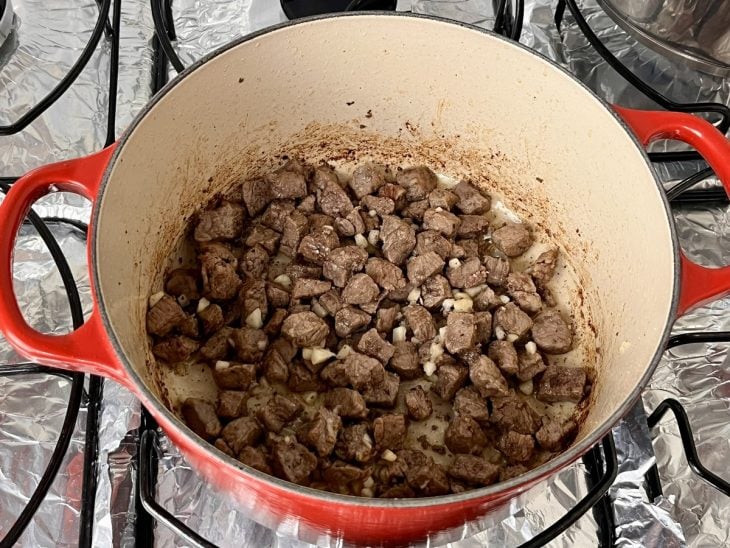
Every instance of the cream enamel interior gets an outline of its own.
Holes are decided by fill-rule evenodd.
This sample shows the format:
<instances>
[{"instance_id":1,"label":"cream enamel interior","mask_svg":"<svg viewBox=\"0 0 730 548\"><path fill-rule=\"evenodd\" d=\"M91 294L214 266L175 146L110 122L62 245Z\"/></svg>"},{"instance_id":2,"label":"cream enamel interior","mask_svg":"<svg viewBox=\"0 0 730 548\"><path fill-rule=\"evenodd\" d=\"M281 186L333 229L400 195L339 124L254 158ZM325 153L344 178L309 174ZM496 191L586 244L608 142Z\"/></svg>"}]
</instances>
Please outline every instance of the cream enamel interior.
<instances>
[{"instance_id":1,"label":"cream enamel interior","mask_svg":"<svg viewBox=\"0 0 730 548\"><path fill-rule=\"evenodd\" d=\"M366 158L402 166L426 163L439 173L471 180L504 199L505 204L533 227L542 245L559 245L563 257L554 287L561 308L572 317L578 337L576 348L566 360L595 367L596 377L590 410L581 429L580 438L590 435L618 409L649 369L671 313L674 279L674 249L666 212L651 172L635 143L602 104L564 73L534 55L499 38L461 26L424 18L369 15L314 20L257 36L214 57L179 82L152 107L125 140L109 175L99 206L95 253L100 294L112 329L125 356L153 392L174 405L181 394L201 393L200 366L173 372L156 370L147 343L144 318L148 296L161 288L166 261L192 215L218 191L270 169L281 155L303 155L308 161L333 160L343 170Z\"/></svg>"}]
</instances>

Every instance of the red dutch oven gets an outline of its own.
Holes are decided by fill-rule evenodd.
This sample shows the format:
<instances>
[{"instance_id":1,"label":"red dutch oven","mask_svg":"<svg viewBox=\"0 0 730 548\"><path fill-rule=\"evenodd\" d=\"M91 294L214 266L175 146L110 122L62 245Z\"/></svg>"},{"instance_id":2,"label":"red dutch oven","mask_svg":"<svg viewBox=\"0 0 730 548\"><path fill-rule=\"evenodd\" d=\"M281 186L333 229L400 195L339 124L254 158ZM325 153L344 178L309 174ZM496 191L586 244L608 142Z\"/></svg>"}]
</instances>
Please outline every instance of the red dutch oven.
<instances>
[{"instance_id":1,"label":"red dutch oven","mask_svg":"<svg viewBox=\"0 0 730 548\"><path fill-rule=\"evenodd\" d=\"M132 390L200 474L221 490L234 495L242 509L267 526L283 525L308 541L327 533L352 543L400 544L422 539L492 513L530 488L540 489L545 480L594 446L634 404L655 368L674 320L693 306L725 293L730 287L728 268L708 269L690 262L679 249L669 207L643 147L658 139L679 139L700 151L726 186L730 183L730 144L712 125L692 115L611 108L564 70L530 50L478 28L406 14L355 14L310 19L271 28L230 44L199 61L155 96L117 144L91 156L41 167L17 181L0 206L0 330L17 352L40 364L107 376ZM216 193L270 170L282 155L300 155L313 162L330 159L345 171L364 159L399 165L427 164L441 174L470 179L529 223L540 241L560 248L564 264L553 284L557 302L572 319L576 334L575 348L566 359L595 369L590 409L570 449L528 473L502 483L456 495L417 499L385 500L342 496L295 485L249 468L198 438L174 412L186 396L213 397L212 381L196 368L180 373L157 366L150 352L144 321L149 295L161 290L165 270L191 216ZM84 325L74 332L60 336L37 333L27 325L13 293L12 262L15 236L32 202L54 189L79 193L93 202L88 255L94 309Z\"/></svg>"}]
</instances>

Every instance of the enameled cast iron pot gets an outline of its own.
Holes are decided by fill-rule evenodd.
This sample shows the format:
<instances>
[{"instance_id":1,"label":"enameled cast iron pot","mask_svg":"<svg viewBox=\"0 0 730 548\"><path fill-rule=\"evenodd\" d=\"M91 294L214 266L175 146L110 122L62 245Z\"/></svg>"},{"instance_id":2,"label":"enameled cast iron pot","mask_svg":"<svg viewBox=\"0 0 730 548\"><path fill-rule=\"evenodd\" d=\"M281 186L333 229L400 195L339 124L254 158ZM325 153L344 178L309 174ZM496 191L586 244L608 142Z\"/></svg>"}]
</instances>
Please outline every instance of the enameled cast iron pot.
<instances>
[{"instance_id":1,"label":"enameled cast iron pot","mask_svg":"<svg viewBox=\"0 0 730 548\"><path fill-rule=\"evenodd\" d=\"M387 14L355 14L311 19L266 30L222 48L192 66L157 95L117 144L91 156L38 168L15 183L0 207L0 331L19 353L41 364L104 375L132 389L191 463L213 485L236 496L242 508L269 526L283 523L310 540L320 533L340 535L352 543L402 543L452 528L496 510L578 458L605 435L635 402L659 359L670 327L679 313L730 289L730 270L701 268L684 257L678 246L670 211L643 147L655 139L682 139L700 151L727 186L730 182L730 145L711 125L691 115L610 108L568 73L526 48L479 29L425 17ZM402 166L426 163L442 174L470 178L530 223L542 244L559 246L563 256L553 289L560 306L573 319L577 343L565 361L596 368L591 404L575 443L561 455L524 475L496 485L456 495L421 499L385 500L341 496L297 486L250 469L199 439L168 407L176 408L187 395L213 397L213 384L202 367L181 375L155 365L147 341L144 319L149 295L161 289L166 262L193 214L217 192L270 169L285 155L300 155L311 161L332 160L345 171L364 158ZM95 307L84 325L71 334L56 336L37 333L26 324L13 294L12 255L17 230L33 201L55 189L76 192L93 201L88 256Z\"/></svg>"}]
</instances>

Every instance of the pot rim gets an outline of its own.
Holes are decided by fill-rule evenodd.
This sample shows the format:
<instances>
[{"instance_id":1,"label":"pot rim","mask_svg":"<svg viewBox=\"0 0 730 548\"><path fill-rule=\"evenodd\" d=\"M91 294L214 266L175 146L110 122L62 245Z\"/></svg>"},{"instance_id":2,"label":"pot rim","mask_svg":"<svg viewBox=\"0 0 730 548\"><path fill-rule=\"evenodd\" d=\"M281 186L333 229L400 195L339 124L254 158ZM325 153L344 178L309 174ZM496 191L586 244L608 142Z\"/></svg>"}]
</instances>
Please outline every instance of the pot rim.
<instances>
[{"instance_id":1,"label":"pot rim","mask_svg":"<svg viewBox=\"0 0 730 548\"><path fill-rule=\"evenodd\" d=\"M91 234L90 267L100 316L110 343L127 376L141 395L194 445L211 456L232 466L275 488L294 494L346 505L398 509L426 507L468 502L489 497L496 498L511 491L522 491L551 476L580 457L604 438L635 404L659 363L675 319L679 301L680 274L679 243L669 203L646 151L624 120L612 109L609 103L597 95L580 80L564 68L540 53L491 31L470 24L438 17L407 12L373 11L355 11L313 16L285 22L259 30L234 40L201 57L164 86L138 113L120 138L105 170L93 208L91 220ZM457 494L417 498L392 499L368 498L344 495L298 485L254 469L227 455L199 437L180 419L159 401L158 397L148 388L131 364L124 352L106 311L106 304L103 293L99 290L100 282L97 259L97 229L101 206L114 164L123 151L126 142L139 124L160 100L188 76L209 61L235 47L269 33L290 27L339 17L405 17L458 26L502 41L537 57L570 78L612 115L639 150L659 191L670 232L674 261L672 301L664 329L650 363L643 376L615 412L584 438L554 458L531 470L507 481Z\"/></svg>"}]
</instances>

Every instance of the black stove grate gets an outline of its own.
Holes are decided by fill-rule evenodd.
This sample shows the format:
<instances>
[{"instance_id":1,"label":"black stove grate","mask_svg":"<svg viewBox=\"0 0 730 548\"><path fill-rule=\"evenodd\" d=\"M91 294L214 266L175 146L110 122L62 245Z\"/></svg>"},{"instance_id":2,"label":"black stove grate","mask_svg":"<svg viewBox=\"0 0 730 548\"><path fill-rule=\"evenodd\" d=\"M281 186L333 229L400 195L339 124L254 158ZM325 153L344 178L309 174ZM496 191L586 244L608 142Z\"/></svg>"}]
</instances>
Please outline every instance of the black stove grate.
<instances>
[{"instance_id":1,"label":"black stove grate","mask_svg":"<svg viewBox=\"0 0 730 548\"><path fill-rule=\"evenodd\" d=\"M84 389L84 375L71 373L35 364L21 364L0 367L0 375L41 374L61 376L71 382L68 409L58 441L47 468L26 507L0 543L0 548L13 546L32 519L54 480L70 443L79 410L83 404L88 408L85 445L79 547L91 547L98 460L98 422L103 393L103 379L90 375L88 389ZM600 546L613 546L616 539L611 500L607 493L617 474L617 458L612 436L608 435L583 458L588 475L589 494L561 518L523 546L542 546L565 531L591 508L596 519ZM24 129L66 92L86 65L104 35L111 43L110 95L107 130L107 145L115 141L116 94L118 79L121 0L107 0L96 0L99 7L99 17L86 47L68 73L47 96L14 123L0 127L0 135L11 135ZM141 546L154 538L154 522L159 521L176 531L192 545L208 547L212 545L169 513L153 499L157 472L157 424L144 408L140 433L139 469L136 502L136 536ZM559 28L567 6L590 42L614 68L641 91L665 108L696 113L713 113L720 116L719 128L725 132L730 124L730 109L724 105L712 103L680 105L660 96L635 77L616 60L590 29L573 0L558 0L556 23ZM150 0L156 31L153 41L152 89L158 92L168 81L169 61L178 73L185 68L171 45L176 38L170 0ZM46 244L60 272L71 306L74 329L84 322L77 288L69 267L48 226L54 223L66 223L86 233L86 224L73 220L58 218L41 218L31 210L27 221L35 227ZM672 410L677 420L689 466L702 478L727 495L730 491L728 482L707 470L697 456L690 423L682 406L675 400L669 399L661 403L649 417L649 426L653 428L666 412ZM674 203L702 202L727 203L727 196L722 189L687 190L712 173L703 169L668 192ZM497 32L518 40L521 35L524 0L494 0ZM669 339L668 348L697 342L730 342L730 332L682 334ZM647 474L647 490L652 500L662 492L657 470L654 466ZM652 155L654 161L699 159L695 152ZM7 192L16 178L0 178L0 191ZM361 2L356 0L348 6L356 10Z\"/></svg>"}]
</instances>

